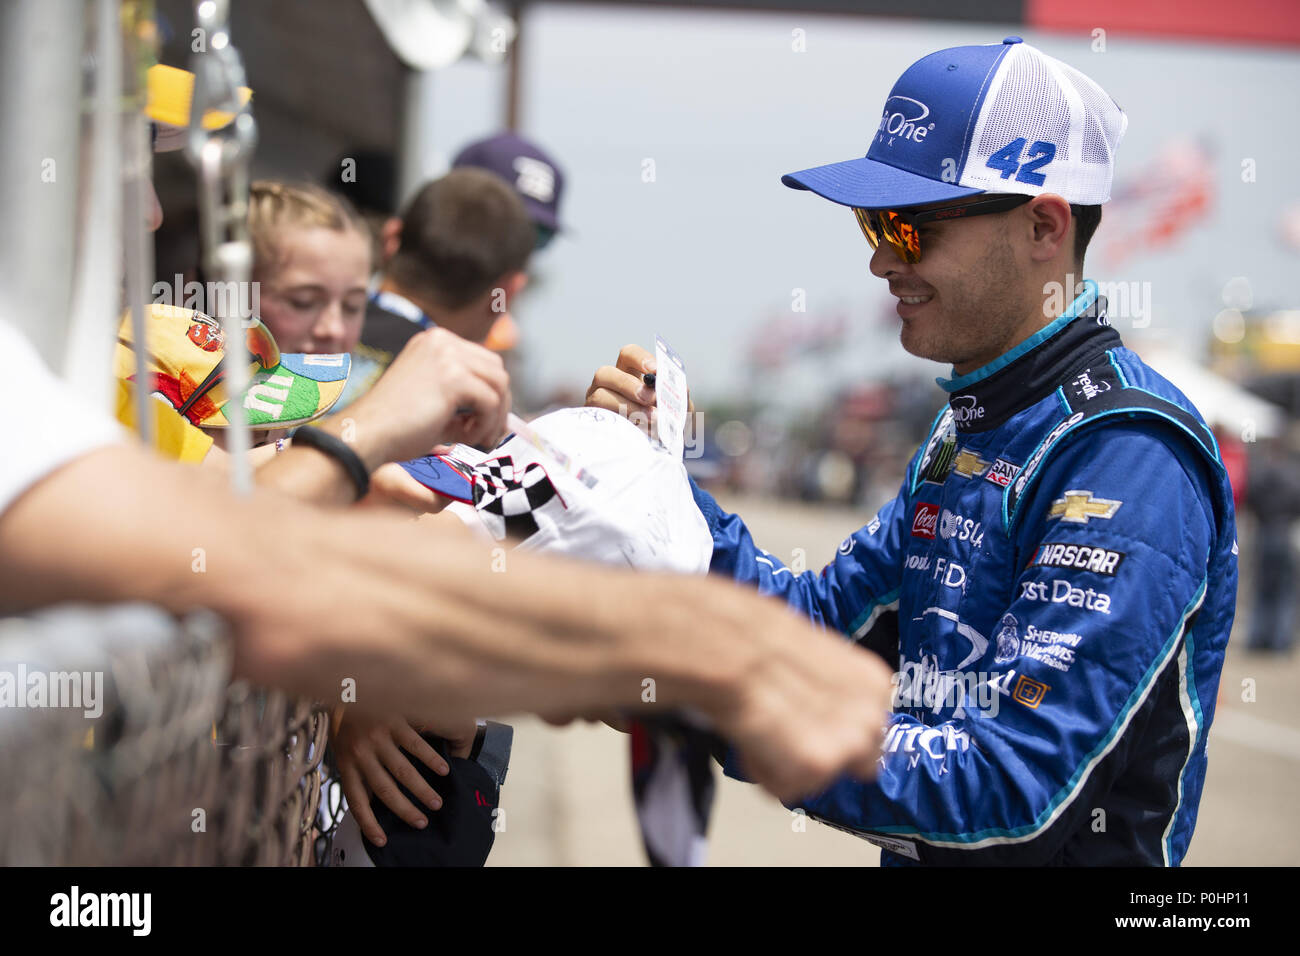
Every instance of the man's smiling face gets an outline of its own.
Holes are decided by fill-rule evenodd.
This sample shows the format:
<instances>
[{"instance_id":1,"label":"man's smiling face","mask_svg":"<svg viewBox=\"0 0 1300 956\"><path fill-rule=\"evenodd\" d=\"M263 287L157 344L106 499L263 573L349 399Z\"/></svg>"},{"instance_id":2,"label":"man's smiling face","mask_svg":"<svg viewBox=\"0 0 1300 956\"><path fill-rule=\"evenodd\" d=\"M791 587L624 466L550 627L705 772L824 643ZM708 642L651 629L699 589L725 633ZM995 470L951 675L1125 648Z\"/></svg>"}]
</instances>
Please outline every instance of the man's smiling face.
<instances>
[{"instance_id":1,"label":"man's smiling face","mask_svg":"<svg viewBox=\"0 0 1300 956\"><path fill-rule=\"evenodd\" d=\"M1032 268L1022 241L1033 233L1027 205L1006 212L924 224L919 227L921 262L906 264L890 244L882 242L870 259L871 273L889 282L890 292L899 298L897 311L901 319L900 340L907 352L925 358L952 364L959 375L974 370L1005 353L1041 325L1042 292L1029 277ZM974 197L906 209L907 213L965 204L985 197Z\"/></svg>"}]
</instances>

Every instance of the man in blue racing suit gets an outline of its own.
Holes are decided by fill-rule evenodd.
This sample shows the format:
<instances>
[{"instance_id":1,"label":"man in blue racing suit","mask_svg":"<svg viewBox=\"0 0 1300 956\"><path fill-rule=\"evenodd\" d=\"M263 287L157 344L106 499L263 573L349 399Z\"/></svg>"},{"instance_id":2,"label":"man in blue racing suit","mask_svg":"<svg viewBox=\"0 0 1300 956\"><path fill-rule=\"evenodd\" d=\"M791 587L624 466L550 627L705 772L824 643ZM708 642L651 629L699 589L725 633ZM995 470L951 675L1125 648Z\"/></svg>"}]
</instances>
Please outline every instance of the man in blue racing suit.
<instances>
[{"instance_id":1,"label":"man in blue racing suit","mask_svg":"<svg viewBox=\"0 0 1300 956\"><path fill-rule=\"evenodd\" d=\"M952 377L938 380L950 399L909 464L899 495L847 540L821 574L795 573L754 543L743 522L695 489L715 542L711 570L781 597L807 616L884 655L896 668L896 691L876 781L846 779L798 803L811 816L880 844L886 863L1177 865L1189 847L1206 770L1206 744L1235 603L1237 551L1231 493L1214 439L1190 401L1123 346L1094 283L1074 281L1110 190L1113 154L1128 121L1116 103L1088 77L1012 37L1000 44L945 49L918 60L893 87L867 157L793 173L783 181L852 208L873 250L870 267L898 299L902 345L912 354L953 364ZM588 404L650 412L639 374L654 366L646 351L631 345L591 383Z\"/></svg>"}]
</instances>

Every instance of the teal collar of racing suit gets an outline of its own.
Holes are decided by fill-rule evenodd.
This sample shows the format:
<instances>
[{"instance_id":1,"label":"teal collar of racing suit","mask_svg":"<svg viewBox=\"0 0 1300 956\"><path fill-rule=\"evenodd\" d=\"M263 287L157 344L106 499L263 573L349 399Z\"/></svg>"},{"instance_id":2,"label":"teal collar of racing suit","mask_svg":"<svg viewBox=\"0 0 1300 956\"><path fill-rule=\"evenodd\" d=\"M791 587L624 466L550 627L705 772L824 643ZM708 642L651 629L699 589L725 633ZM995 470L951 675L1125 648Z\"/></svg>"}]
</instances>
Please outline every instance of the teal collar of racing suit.
<instances>
[{"instance_id":1,"label":"teal collar of racing suit","mask_svg":"<svg viewBox=\"0 0 1300 956\"><path fill-rule=\"evenodd\" d=\"M937 383L949 393L949 402L957 429L964 432L982 432L998 427L1018 412L1040 400L1059 386L1062 374L1074 367L1085 367L1108 350L1122 345L1119 335L1109 324L1106 313L1106 299L1098 295L1096 283L1085 279L1083 291L1060 316L997 359L967 374L949 379L939 378Z\"/></svg>"}]
</instances>

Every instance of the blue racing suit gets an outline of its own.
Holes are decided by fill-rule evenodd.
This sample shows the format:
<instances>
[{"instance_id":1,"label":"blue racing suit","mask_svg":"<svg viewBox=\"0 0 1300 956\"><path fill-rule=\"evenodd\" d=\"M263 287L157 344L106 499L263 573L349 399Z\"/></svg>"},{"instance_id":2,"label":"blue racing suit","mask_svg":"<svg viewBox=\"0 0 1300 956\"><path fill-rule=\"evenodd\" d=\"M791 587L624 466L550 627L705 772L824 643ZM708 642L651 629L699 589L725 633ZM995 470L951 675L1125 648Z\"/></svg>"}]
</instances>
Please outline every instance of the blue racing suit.
<instances>
[{"instance_id":1,"label":"blue racing suit","mask_svg":"<svg viewBox=\"0 0 1300 956\"><path fill-rule=\"evenodd\" d=\"M1122 345L1091 282L1063 316L990 365L954 380L940 380L951 398L909 466L900 494L843 544L822 573L794 573L754 543L745 525L697 488L696 499L713 532L712 570L782 598L813 620L883 654L896 668L895 700L875 781L845 779L798 804L811 816L880 844L885 863L1177 865L1190 842L1206 770L1206 743L1235 605L1237 552L1232 497L1216 443L1189 400Z\"/></svg>"}]
</instances>

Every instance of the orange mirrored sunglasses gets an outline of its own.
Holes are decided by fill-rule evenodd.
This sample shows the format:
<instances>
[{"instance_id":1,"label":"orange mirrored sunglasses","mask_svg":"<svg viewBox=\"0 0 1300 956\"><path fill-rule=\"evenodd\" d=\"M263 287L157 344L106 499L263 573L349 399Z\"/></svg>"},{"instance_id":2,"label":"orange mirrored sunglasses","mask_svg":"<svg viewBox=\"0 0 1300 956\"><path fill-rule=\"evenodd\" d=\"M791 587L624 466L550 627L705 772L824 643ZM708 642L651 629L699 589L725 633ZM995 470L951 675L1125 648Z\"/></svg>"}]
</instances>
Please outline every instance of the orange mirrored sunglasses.
<instances>
[{"instance_id":1,"label":"orange mirrored sunglasses","mask_svg":"<svg viewBox=\"0 0 1300 956\"><path fill-rule=\"evenodd\" d=\"M862 232L873 249L877 249L882 241L886 242L906 264L915 264L921 261L920 227L928 223L1003 212L1013 209L1029 201L1033 196L1018 194L998 196L965 204L913 212L907 210L852 208Z\"/></svg>"}]
</instances>

